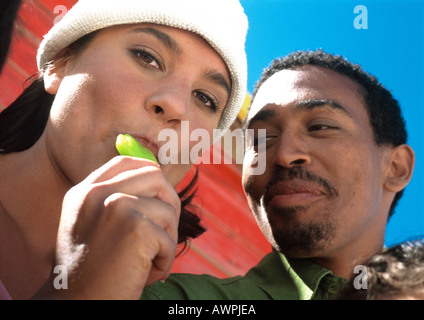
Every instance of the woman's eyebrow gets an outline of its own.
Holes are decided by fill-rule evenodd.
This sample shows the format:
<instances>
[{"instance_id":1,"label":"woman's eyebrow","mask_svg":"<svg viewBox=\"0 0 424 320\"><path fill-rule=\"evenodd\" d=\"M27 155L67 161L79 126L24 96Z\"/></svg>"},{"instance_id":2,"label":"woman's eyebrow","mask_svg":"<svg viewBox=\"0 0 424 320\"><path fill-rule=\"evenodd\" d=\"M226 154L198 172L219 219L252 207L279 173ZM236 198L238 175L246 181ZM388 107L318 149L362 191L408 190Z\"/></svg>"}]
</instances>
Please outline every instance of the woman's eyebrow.
<instances>
[{"instance_id":1,"label":"woman's eyebrow","mask_svg":"<svg viewBox=\"0 0 424 320\"><path fill-rule=\"evenodd\" d=\"M215 83L224 88L228 95L230 95L231 91L231 89L230 85L227 81L222 73L216 70L209 70L211 71L207 71L204 75L206 78L211 80Z\"/></svg>"},{"instance_id":2,"label":"woman's eyebrow","mask_svg":"<svg viewBox=\"0 0 424 320\"><path fill-rule=\"evenodd\" d=\"M129 33L139 33L139 32L151 35L153 36L160 41L167 47L173 51L178 55L180 55L182 51L175 39L166 33L163 32L155 28L151 27L138 27L130 30Z\"/></svg>"},{"instance_id":3,"label":"woman's eyebrow","mask_svg":"<svg viewBox=\"0 0 424 320\"><path fill-rule=\"evenodd\" d=\"M138 27L130 30L129 33L137 33L139 32L151 35L160 41L167 47L172 50L179 56L183 51L174 38L167 34L155 28L151 27ZM230 85L225 78L223 74L215 70L210 70L205 73L205 77L211 80L225 89L229 96L230 95L231 89Z\"/></svg>"}]
</instances>

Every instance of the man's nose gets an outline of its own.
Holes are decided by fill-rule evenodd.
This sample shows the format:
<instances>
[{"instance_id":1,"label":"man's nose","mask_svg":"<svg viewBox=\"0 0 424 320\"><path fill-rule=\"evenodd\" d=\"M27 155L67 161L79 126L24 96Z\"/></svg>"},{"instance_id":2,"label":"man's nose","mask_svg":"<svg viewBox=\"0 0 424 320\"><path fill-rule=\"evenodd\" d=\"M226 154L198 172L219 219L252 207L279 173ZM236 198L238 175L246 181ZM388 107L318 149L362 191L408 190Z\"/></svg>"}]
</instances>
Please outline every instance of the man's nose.
<instances>
[{"instance_id":1,"label":"man's nose","mask_svg":"<svg viewBox=\"0 0 424 320\"><path fill-rule=\"evenodd\" d=\"M307 143L298 133L294 132L286 132L281 135L276 156L276 162L281 166L287 168L291 168L295 166L306 165L311 164L311 156L309 152L309 148Z\"/></svg>"}]
</instances>

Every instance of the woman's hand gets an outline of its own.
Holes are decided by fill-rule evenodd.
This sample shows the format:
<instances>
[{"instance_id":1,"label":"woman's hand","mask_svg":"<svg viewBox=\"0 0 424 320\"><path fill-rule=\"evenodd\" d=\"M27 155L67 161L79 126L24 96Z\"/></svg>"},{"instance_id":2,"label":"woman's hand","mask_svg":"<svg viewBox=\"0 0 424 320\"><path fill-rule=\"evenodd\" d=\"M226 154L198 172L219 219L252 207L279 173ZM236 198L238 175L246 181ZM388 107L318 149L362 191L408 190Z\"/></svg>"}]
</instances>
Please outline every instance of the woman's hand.
<instances>
[{"instance_id":1,"label":"woman's hand","mask_svg":"<svg viewBox=\"0 0 424 320\"><path fill-rule=\"evenodd\" d=\"M53 296L59 294L61 299L69 298L86 299L139 299L145 286L168 276L174 259L178 236L178 223L180 215L180 200L172 185L166 180L158 165L150 161L130 157L118 156L94 172L79 184L69 190L64 199L60 224L58 233L56 265L64 265L68 273L68 289L53 290L50 283L50 291ZM57 276L53 274L50 280Z\"/></svg>"}]
</instances>

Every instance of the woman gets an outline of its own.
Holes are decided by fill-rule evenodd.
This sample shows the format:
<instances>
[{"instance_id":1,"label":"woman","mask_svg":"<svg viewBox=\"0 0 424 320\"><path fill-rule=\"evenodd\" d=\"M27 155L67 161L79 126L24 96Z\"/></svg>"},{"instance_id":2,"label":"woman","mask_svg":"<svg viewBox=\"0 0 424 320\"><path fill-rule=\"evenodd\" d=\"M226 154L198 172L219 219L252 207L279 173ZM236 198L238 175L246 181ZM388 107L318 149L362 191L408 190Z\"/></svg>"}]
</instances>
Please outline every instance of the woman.
<instances>
[{"instance_id":1,"label":"woman","mask_svg":"<svg viewBox=\"0 0 424 320\"><path fill-rule=\"evenodd\" d=\"M212 137L214 128L227 128L235 118L245 96L247 67L244 48L247 20L238 1L158 0L154 1L126 0L116 1L80 0L59 23L54 26L45 37L39 48L37 60L41 75L19 98L0 115L0 181L1 257L0 278L13 298L24 299L31 297L45 281L40 297L50 293L66 299L76 292L78 298L138 298L145 284L167 277L178 243L198 234L199 230L194 224L194 231L177 230L181 211L183 220L186 211L173 187L186 175L192 164L170 164L159 166L147 160L118 156L114 143L119 133L130 133L157 155L164 142L157 139L162 130L171 129L180 134L181 122L188 121L191 131L202 127ZM52 284L56 276L51 269L56 265L65 265L69 273L69 290L55 290ZM190 149L192 142L183 140L178 153L188 144ZM56 236L59 224L58 246L55 259Z\"/></svg>"}]
</instances>

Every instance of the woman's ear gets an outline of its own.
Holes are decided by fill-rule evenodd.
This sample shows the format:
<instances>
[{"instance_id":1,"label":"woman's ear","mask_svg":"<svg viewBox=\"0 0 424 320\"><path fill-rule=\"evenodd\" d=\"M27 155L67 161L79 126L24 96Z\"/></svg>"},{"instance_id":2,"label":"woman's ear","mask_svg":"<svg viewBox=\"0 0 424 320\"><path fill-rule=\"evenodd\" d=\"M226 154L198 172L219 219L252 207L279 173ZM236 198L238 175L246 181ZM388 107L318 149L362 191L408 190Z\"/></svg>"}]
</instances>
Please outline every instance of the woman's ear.
<instances>
[{"instance_id":1,"label":"woman's ear","mask_svg":"<svg viewBox=\"0 0 424 320\"><path fill-rule=\"evenodd\" d=\"M69 49L65 49L58 55L57 59L54 60L53 63L48 66L44 72L43 76L45 89L49 94L55 95L59 88L62 81L66 74L66 68L71 57L70 51Z\"/></svg>"},{"instance_id":2,"label":"woman's ear","mask_svg":"<svg viewBox=\"0 0 424 320\"><path fill-rule=\"evenodd\" d=\"M389 173L386 178L384 185L387 190L391 191L396 193L404 189L408 184L411 179L414 167L415 161L415 156L414 152L410 146L403 144L393 148L390 155L390 168Z\"/></svg>"}]
</instances>

